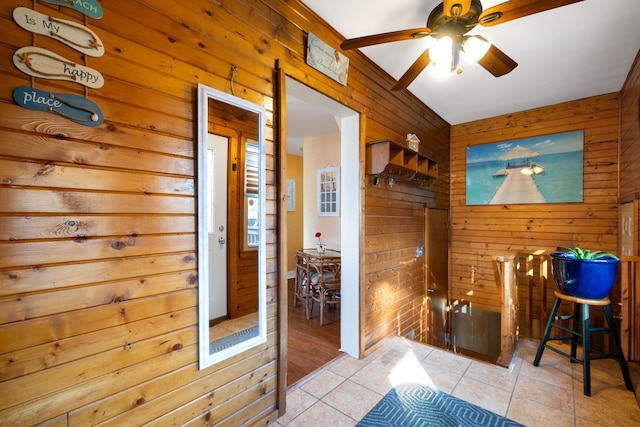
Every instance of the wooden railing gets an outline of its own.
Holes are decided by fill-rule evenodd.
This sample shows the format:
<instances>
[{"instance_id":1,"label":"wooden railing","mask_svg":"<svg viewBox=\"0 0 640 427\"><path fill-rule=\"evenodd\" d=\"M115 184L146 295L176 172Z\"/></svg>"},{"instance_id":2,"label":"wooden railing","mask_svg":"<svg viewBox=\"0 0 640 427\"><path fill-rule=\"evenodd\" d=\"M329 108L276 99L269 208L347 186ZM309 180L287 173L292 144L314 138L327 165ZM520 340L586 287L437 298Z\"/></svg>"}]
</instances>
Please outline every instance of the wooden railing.
<instances>
[{"instance_id":1,"label":"wooden railing","mask_svg":"<svg viewBox=\"0 0 640 427\"><path fill-rule=\"evenodd\" d=\"M517 263L516 254L505 256L498 256L494 257L496 272L496 281L499 285L500 302L501 310L501 351L496 363L502 366L508 367L513 357L518 340L518 300Z\"/></svg>"},{"instance_id":2,"label":"wooden railing","mask_svg":"<svg viewBox=\"0 0 640 427\"><path fill-rule=\"evenodd\" d=\"M497 274L496 283L500 286L502 295L503 351L500 358L509 357L509 336L517 336L541 339L554 299L555 286L551 268L551 261L548 253L544 251L520 252L513 255L494 257L497 265ZM619 277L621 287L614 287L614 291L620 289L620 296L611 294L612 303L620 306L619 327L622 347L628 360L640 361L640 256L622 256ZM505 291L518 296L510 306L506 305ZM517 321L515 332L505 322L511 322L514 316ZM593 321L597 323L602 321L600 313L595 313ZM610 343L604 342L604 348L608 347ZM615 315L617 307L613 307ZM566 307L561 307L562 312Z\"/></svg>"},{"instance_id":3,"label":"wooden railing","mask_svg":"<svg viewBox=\"0 0 640 427\"><path fill-rule=\"evenodd\" d=\"M636 361L640 360L640 260L640 256L621 256L621 271L620 275L621 285L621 319L620 328L622 348L628 360Z\"/></svg>"}]
</instances>

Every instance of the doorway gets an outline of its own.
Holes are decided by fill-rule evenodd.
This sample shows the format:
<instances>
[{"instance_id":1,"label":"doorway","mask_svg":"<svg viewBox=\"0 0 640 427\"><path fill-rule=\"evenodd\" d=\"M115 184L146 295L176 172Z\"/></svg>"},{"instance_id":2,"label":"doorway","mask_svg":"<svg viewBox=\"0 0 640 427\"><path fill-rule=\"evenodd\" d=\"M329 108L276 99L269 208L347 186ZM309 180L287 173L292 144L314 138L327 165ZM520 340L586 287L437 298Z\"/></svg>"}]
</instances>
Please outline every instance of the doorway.
<instances>
[{"instance_id":1,"label":"doorway","mask_svg":"<svg viewBox=\"0 0 640 427\"><path fill-rule=\"evenodd\" d=\"M334 160L323 164L308 162L313 169L329 166L340 167L340 208L337 229L329 242L329 246L342 251L341 294L341 302L338 306L339 314L339 338L337 342L337 350L359 358L359 330L360 220L361 200L360 191L361 172L360 151L360 118L359 114L328 97L287 76L283 92L286 96L286 123L282 123L286 130L285 151L304 158L304 142L332 134L337 141L336 149L338 161ZM297 249L315 246L315 235L318 230L303 226L301 231L296 232L287 226L288 241L302 233L294 247L289 248L281 253L288 254L287 271L293 271L295 264L291 254ZM305 186L314 185L316 170L304 170L305 182L295 182L290 188L295 187L297 196ZM308 218L317 214L313 207L313 203L307 203L304 207L304 216ZM295 347L295 342L291 342L287 351L291 359L295 351L306 351ZM308 366L311 372L321 366ZM312 318L309 322L319 323L318 318ZM295 324L289 323L289 328L294 328ZM292 295L288 295L288 301L292 300ZM311 219L306 223L315 223Z\"/></svg>"},{"instance_id":2,"label":"doorway","mask_svg":"<svg viewBox=\"0 0 640 427\"><path fill-rule=\"evenodd\" d=\"M209 210L211 228L208 232L209 246L209 263L212 270L217 273L209 276L209 312L210 320L217 321L228 318L228 300L227 251L227 185L229 138L219 135L207 133L207 162L210 166L208 179L211 183L209 188L212 193L209 198L213 205Z\"/></svg>"},{"instance_id":3,"label":"doorway","mask_svg":"<svg viewBox=\"0 0 640 427\"><path fill-rule=\"evenodd\" d=\"M425 213L425 239L426 245L425 268L425 283L427 295L427 324L426 333L423 339L425 343L442 348L448 348L450 322L448 304L448 280L449 274L448 269L449 249L448 245L449 239L449 211L444 209L436 209L426 208Z\"/></svg>"}]
</instances>

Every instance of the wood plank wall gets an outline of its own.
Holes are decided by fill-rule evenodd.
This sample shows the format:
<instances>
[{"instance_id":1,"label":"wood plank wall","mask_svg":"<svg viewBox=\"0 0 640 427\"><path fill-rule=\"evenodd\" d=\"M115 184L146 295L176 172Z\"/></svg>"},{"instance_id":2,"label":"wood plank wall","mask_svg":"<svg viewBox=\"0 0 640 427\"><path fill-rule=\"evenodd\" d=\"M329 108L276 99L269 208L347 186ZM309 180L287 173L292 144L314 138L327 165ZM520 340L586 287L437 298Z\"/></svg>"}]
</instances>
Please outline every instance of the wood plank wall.
<instances>
[{"instance_id":1,"label":"wood plank wall","mask_svg":"<svg viewBox=\"0 0 640 427\"><path fill-rule=\"evenodd\" d=\"M363 291L372 293L384 288L387 279L378 272L402 278L385 296L384 307L370 305L360 315L376 314L365 324L366 350L398 330L392 318L411 325L409 313L420 298L420 270L401 264L416 249L419 212L424 204L445 208L449 206L448 161L449 125L408 93L391 94L392 79L359 54L349 51L351 66L347 88L306 66L304 59L306 33L310 30L331 45L338 46L342 38L297 0L179 1L103 1L104 17L94 21L71 9L36 1L8 0L0 5L0 22L4 36L0 42L0 234L0 425L30 425L49 421L54 425L223 423L235 425L275 419L277 378L277 246L278 153L273 139L274 65L277 59L288 74L367 116L365 140L390 138L402 141L407 132L415 133L423 140L422 152L440 163L440 177L435 186L426 190L399 187L383 196L377 189L364 202L372 204L364 222L371 233L365 253L367 285L361 284ZM196 85L200 82L229 93L231 65L238 67L234 87L238 96L265 106L269 113L267 135L267 207L268 343L204 370L198 370L197 298L194 164ZM102 58L87 58L49 38L31 35L12 22L13 8L26 5L44 13L88 25L103 41L107 52ZM13 66L11 57L18 48L34 44L101 71L107 81L102 89L85 89L73 83L26 77ZM105 115L105 123L93 129L50 114L22 109L12 102L12 89L20 85L56 92L85 95L98 104ZM410 216L411 230L392 225ZM384 206L401 206L406 212L382 212Z\"/></svg>"},{"instance_id":2,"label":"wood plank wall","mask_svg":"<svg viewBox=\"0 0 640 427\"><path fill-rule=\"evenodd\" d=\"M640 51L639 51L623 87L621 94L621 113L620 136L621 140L620 155L620 195L623 202L640 198L640 146Z\"/></svg>"},{"instance_id":3,"label":"wood plank wall","mask_svg":"<svg viewBox=\"0 0 640 427\"><path fill-rule=\"evenodd\" d=\"M618 246L618 168L620 93L612 93L453 126L451 142L451 263L450 288L452 300L458 299L473 302L477 307L499 312L498 293L491 260L494 255L504 255L516 251L532 252L540 249L551 252L558 245L573 246L617 252ZM584 172L583 203L562 203L527 205L465 206L466 178L466 147L575 130L584 130Z\"/></svg>"}]
</instances>

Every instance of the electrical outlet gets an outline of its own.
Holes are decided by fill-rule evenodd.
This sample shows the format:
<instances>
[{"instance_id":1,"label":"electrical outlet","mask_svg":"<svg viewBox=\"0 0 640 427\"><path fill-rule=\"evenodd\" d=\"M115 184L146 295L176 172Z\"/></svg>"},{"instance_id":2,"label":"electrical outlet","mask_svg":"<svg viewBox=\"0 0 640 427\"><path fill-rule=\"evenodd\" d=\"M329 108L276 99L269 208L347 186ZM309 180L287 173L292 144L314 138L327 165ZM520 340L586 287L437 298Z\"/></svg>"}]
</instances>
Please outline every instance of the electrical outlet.
<instances>
[{"instance_id":1,"label":"electrical outlet","mask_svg":"<svg viewBox=\"0 0 640 427\"><path fill-rule=\"evenodd\" d=\"M423 246L418 246L416 250L416 256L417 258L421 258L423 255Z\"/></svg>"}]
</instances>

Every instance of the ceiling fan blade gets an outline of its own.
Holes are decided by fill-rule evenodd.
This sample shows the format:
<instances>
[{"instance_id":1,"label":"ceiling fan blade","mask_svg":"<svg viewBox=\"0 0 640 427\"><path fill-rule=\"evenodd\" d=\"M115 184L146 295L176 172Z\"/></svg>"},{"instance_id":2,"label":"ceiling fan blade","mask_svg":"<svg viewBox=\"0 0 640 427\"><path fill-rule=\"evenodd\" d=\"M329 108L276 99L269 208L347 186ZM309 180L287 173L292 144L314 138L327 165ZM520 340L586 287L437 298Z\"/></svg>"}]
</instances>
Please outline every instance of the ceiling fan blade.
<instances>
[{"instance_id":1,"label":"ceiling fan blade","mask_svg":"<svg viewBox=\"0 0 640 427\"><path fill-rule=\"evenodd\" d=\"M478 19L479 23L484 26L492 26L556 8L566 6L575 3L580 2L585 0L511 0L487 9L482 13Z\"/></svg>"},{"instance_id":2,"label":"ceiling fan blade","mask_svg":"<svg viewBox=\"0 0 640 427\"><path fill-rule=\"evenodd\" d=\"M404 74L392 88L391 91L398 91L406 89L409 85L427 66L431 61L429 57L429 49L426 49L409 68Z\"/></svg>"},{"instance_id":3,"label":"ceiling fan blade","mask_svg":"<svg viewBox=\"0 0 640 427\"><path fill-rule=\"evenodd\" d=\"M492 44L487 52L478 62L479 64L496 77L499 77L512 71L518 64L502 51L493 45Z\"/></svg>"},{"instance_id":4,"label":"ceiling fan blade","mask_svg":"<svg viewBox=\"0 0 640 427\"><path fill-rule=\"evenodd\" d=\"M432 33L430 28L424 27L426 28L420 28L396 31L367 36L344 40L341 44L341 48L344 50L348 50L368 46L398 41L407 40L427 36Z\"/></svg>"}]
</instances>

